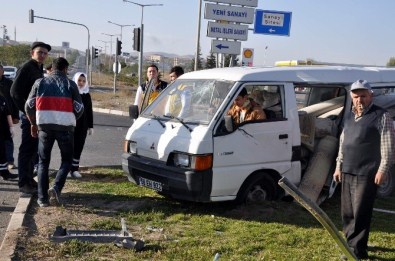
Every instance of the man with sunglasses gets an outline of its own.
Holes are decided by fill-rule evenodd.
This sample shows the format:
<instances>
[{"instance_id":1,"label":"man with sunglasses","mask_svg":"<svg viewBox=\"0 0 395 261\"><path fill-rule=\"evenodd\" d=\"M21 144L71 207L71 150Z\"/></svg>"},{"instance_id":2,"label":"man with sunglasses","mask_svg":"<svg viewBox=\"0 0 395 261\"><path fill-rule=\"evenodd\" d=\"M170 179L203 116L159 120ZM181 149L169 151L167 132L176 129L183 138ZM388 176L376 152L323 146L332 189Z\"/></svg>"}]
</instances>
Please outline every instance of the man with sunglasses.
<instances>
[{"instance_id":1,"label":"man with sunglasses","mask_svg":"<svg viewBox=\"0 0 395 261\"><path fill-rule=\"evenodd\" d=\"M35 158L37 157L38 143L38 139L31 136L31 125L25 114L25 104L33 85L36 80L43 77L43 65L48 55L48 53L51 49L51 46L43 42L33 42L31 46L31 59L23 64L17 71L15 79L11 88L11 96L13 99L20 112L21 126L22 132L21 143L19 149L18 159L19 189L22 195L31 195L37 193L37 184L33 178L33 171Z\"/></svg>"}]
</instances>

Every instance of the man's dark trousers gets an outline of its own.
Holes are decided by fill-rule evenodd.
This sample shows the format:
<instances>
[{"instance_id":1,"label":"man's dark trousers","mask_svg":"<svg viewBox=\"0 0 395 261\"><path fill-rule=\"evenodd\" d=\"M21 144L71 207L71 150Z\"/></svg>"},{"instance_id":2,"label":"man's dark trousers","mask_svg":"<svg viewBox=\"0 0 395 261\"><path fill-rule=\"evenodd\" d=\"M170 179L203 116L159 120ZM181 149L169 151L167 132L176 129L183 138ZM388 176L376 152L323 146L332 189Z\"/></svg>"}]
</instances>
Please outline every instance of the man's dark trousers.
<instances>
[{"instance_id":1,"label":"man's dark trousers","mask_svg":"<svg viewBox=\"0 0 395 261\"><path fill-rule=\"evenodd\" d=\"M51 154L53 146L55 141L57 141L60 150L61 156L61 165L58 171L54 182L54 186L59 194L62 190L66 181L67 176L71 168L73 155L74 134L70 131L44 130L39 130L39 141L38 152L39 156L38 175L38 198L45 201L48 200L49 178L49 167L51 158Z\"/></svg>"},{"instance_id":2,"label":"man's dark trousers","mask_svg":"<svg viewBox=\"0 0 395 261\"><path fill-rule=\"evenodd\" d=\"M367 256L367 246L371 220L374 202L376 197L377 186L374 182L375 177L375 173L367 175L355 175L344 173L342 175L342 195L341 208L343 223L343 231L346 237L349 246L354 249L354 253L359 257L363 257Z\"/></svg>"},{"instance_id":3,"label":"man's dark trousers","mask_svg":"<svg viewBox=\"0 0 395 261\"><path fill-rule=\"evenodd\" d=\"M21 128L22 132L21 143L19 148L18 161L18 167L19 181L18 183L19 187L23 187L25 185L31 185L33 181L33 174L34 162L37 156L38 144L38 139L31 136L31 125L25 114L21 114Z\"/></svg>"}]
</instances>

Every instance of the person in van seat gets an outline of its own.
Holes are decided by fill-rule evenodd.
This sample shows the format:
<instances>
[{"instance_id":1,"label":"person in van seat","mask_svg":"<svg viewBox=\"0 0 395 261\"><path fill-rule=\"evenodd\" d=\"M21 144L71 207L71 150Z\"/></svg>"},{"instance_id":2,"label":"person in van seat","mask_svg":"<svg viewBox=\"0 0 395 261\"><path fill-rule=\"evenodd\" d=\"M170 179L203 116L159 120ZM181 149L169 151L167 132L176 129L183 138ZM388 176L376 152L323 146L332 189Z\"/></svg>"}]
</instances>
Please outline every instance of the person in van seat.
<instances>
[{"instance_id":1,"label":"person in van seat","mask_svg":"<svg viewBox=\"0 0 395 261\"><path fill-rule=\"evenodd\" d=\"M175 117L182 118L186 117L189 113L191 104L191 92L187 85L181 84L172 92L167 103L165 107L165 115L170 115ZM184 69L180 66L175 66L171 68L169 76L172 84L175 80L179 77L184 74Z\"/></svg>"},{"instance_id":2,"label":"person in van seat","mask_svg":"<svg viewBox=\"0 0 395 261\"><path fill-rule=\"evenodd\" d=\"M236 125L238 125L246 121L258 120L262 120L266 119L266 116L264 112L261 107L257 106L249 97L246 89L244 88L243 88L236 98L232 106L228 112L228 116L229 115L232 117L233 121Z\"/></svg>"},{"instance_id":3,"label":"person in van seat","mask_svg":"<svg viewBox=\"0 0 395 261\"><path fill-rule=\"evenodd\" d=\"M384 183L387 175L390 175L390 168L394 161L394 145L395 140L393 126L393 121L387 111L372 103L373 95L370 84L366 81L362 80L358 80L351 85L350 93L352 101L352 110L345 119L343 132L340 137L340 141L336 169L333 175L334 180L341 183L341 213L343 225L343 231L346 237L348 244L358 259L364 259L368 258L367 247L373 208L378 186Z\"/></svg>"}]
</instances>

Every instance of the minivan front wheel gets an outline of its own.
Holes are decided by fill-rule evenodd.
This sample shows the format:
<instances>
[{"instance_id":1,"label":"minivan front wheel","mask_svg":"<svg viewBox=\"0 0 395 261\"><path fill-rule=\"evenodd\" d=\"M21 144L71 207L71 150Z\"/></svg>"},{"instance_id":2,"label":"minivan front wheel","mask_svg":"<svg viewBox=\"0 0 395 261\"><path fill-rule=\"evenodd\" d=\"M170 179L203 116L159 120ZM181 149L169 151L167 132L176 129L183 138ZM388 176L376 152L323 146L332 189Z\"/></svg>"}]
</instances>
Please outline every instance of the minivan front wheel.
<instances>
[{"instance_id":1,"label":"minivan front wheel","mask_svg":"<svg viewBox=\"0 0 395 261\"><path fill-rule=\"evenodd\" d=\"M253 176L249 177L244 183L238 193L236 200L239 203L259 203L259 202L275 200L277 197L277 186L275 182L272 177L265 173L258 173Z\"/></svg>"}]
</instances>

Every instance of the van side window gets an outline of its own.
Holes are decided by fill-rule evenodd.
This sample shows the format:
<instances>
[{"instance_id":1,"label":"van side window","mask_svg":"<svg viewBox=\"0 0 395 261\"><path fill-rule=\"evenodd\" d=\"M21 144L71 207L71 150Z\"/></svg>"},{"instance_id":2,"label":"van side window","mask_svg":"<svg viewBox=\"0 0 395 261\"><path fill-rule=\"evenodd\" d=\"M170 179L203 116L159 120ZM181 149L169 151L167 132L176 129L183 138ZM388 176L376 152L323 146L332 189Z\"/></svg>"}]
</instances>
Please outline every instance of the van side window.
<instances>
[{"instance_id":1,"label":"van side window","mask_svg":"<svg viewBox=\"0 0 395 261\"><path fill-rule=\"evenodd\" d=\"M373 90L373 100L374 104L375 104L386 109L390 114L390 115L394 120L395 118L395 87L393 86L381 86L379 87L374 87Z\"/></svg>"},{"instance_id":2,"label":"van side window","mask_svg":"<svg viewBox=\"0 0 395 261\"><path fill-rule=\"evenodd\" d=\"M268 120L279 119L284 118L283 111L283 106L282 102L283 100L281 96L282 91L281 91L283 87L278 85L255 85L251 86L246 86L246 88L249 92L250 98L257 104L262 107L266 115Z\"/></svg>"}]
</instances>

